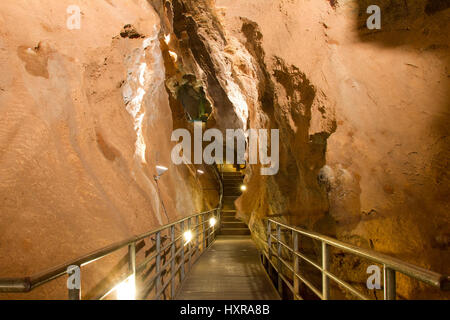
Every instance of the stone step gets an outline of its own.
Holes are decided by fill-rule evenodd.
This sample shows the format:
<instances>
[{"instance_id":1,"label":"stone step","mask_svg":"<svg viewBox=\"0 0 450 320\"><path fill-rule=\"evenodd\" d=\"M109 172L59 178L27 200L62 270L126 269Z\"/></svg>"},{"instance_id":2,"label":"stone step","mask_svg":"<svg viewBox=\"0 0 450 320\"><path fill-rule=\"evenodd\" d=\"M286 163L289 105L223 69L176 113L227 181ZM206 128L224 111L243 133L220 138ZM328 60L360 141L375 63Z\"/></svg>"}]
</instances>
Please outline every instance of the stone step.
<instances>
[{"instance_id":1,"label":"stone step","mask_svg":"<svg viewBox=\"0 0 450 320\"><path fill-rule=\"evenodd\" d=\"M223 201L224 209L236 209L234 208L234 204L235 200L240 196L236 196L224 195L223 197ZM230 208L228 207L233 206ZM227 208L224 207L227 206Z\"/></svg>"},{"instance_id":2,"label":"stone step","mask_svg":"<svg viewBox=\"0 0 450 320\"><path fill-rule=\"evenodd\" d=\"M224 208L222 209L227 210L235 210L235 207L234 202L237 198L237 197L231 200L226 201L224 197L224 203L223 201ZM227 206L227 208L224 207ZM231 209L230 207L231 205Z\"/></svg>"},{"instance_id":3,"label":"stone step","mask_svg":"<svg viewBox=\"0 0 450 320\"><path fill-rule=\"evenodd\" d=\"M226 229L246 229L248 228L246 224L245 223L240 221L234 222L228 222L222 221L221 226L221 228Z\"/></svg>"},{"instance_id":4,"label":"stone step","mask_svg":"<svg viewBox=\"0 0 450 320\"><path fill-rule=\"evenodd\" d=\"M222 210L222 212L221 216L224 217L235 217L236 214L236 210Z\"/></svg>"},{"instance_id":5,"label":"stone step","mask_svg":"<svg viewBox=\"0 0 450 320\"><path fill-rule=\"evenodd\" d=\"M220 234L225 235L249 235L251 234L249 229L247 227L246 229L242 228L230 229L232 228L225 229L221 228L220 233Z\"/></svg>"},{"instance_id":6,"label":"stone step","mask_svg":"<svg viewBox=\"0 0 450 320\"><path fill-rule=\"evenodd\" d=\"M224 204L223 207L223 209L228 210L234 210L235 208L234 204Z\"/></svg>"},{"instance_id":7,"label":"stone step","mask_svg":"<svg viewBox=\"0 0 450 320\"><path fill-rule=\"evenodd\" d=\"M240 220L236 219L235 216L222 216L221 219L222 222L240 222Z\"/></svg>"}]
</instances>

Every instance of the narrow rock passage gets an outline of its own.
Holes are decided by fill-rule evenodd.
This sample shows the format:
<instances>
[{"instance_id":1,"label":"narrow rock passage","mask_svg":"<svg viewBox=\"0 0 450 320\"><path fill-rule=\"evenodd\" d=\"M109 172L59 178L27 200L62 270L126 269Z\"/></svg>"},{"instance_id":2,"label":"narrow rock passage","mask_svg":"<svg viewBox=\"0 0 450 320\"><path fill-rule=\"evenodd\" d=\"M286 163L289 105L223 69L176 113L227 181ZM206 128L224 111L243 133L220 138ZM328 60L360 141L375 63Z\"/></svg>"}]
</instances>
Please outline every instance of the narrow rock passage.
<instances>
[{"instance_id":1,"label":"narrow rock passage","mask_svg":"<svg viewBox=\"0 0 450 320\"><path fill-rule=\"evenodd\" d=\"M222 220L220 234L211 247L192 268L181 288L177 298L181 300L234 300L238 299L247 300L268 300L279 299L278 293L270 281L261 264L258 251L250 235L250 231L245 223L235 218L236 210L234 202L242 192L240 188L243 183L241 173L232 166L226 164L222 169L224 185L224 203L221 220Z\"/></svg>"},{"instance_id":2,"label":"narrow rock passage","mask_svg":"<svg viewBox=\"0 0 450 320\"><path fill-rule=\"evenodd\" d=\"M182 300L280 300L277 292L265 272L260 262L257 249L250 236L231 236L220 235L212 246L198 261L192 268L185 281L180 289L177 299Z\"/></svg>"}]
</instances>

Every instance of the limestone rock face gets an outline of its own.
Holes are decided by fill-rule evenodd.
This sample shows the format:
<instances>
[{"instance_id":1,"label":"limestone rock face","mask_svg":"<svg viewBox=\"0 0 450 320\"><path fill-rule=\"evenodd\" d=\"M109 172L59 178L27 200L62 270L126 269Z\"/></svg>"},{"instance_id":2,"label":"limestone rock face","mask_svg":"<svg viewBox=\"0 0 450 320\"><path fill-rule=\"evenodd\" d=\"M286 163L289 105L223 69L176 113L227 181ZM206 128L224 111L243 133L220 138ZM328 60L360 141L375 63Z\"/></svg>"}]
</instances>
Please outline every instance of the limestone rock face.
<instances>
[{"instance_id":1,"label":"limestone rock face","mask_svg":"<svg viewBox=\"0 0 450 320\"><path fill-rule=\"evenodd\" d=\"M238 200L238 208L250 218L251 228L264 230L255 217L280 214L288 222L327 234L346 241L387 253L410 262L445 274L449 274L448 235L450 231L448 163L449 157L449 119L448 36L450 8L439 1L410 1L406 2L378 1L249 1L218 0L215 5L222 7L224 28L240 40L258 62L260 82L264 84L267 97L260 97L259 107L250 111L250 120L262 112L270 118L270 127L280 128L281 159L279 175L263 178L254 167L248 173L248 192ZM399 277L399 297L430 297L434 295L424 287ZM334 256L336 264L349 263L349 272L341 274L350 281L360 282L363 290L366 278L364 265L352 268L351 256ZM368 30L365 25L367 17L366 10L372 3L381 7L382 30ZM380 298L380 292L370 295Z\"/></svg>"},{"instance_id":2,"label":"limestone rock face","mask_svg":"<svg viewBox=\"0 0 450 320\"><path fill-rule=\"evenodd\" d=\"M437 272L449 274L450 215L448 162L449 158L449 1L431 0L394 1L386 0L355 1L337 0L191 0L81 1L81 30L67 29L69 0L28 1L18 0L0 3L0 142L0 245L0 273L0 277L29 274L183 216L215 206L218 195L202 191L213 177L197 175L195 166L174 166L170 160L172 128L192 128L185 114L206 118L206 128L231 129L280 129L280 161L278 174L263 177L260 164L246 166L246 192L236 201L239 216L249 223L256 240L266 237L262 218L269 216L361 246L383 252ZM378 300L383 293L366 289L368 262L340 252L332 252L331 270ZM397 290L400 298L441 298L445 296L399 274ZM367 29L368 6L377 4L381 9L381 30ZM157 164L170 168L159 185L168 216L164 212L153 176ZM306 241L301 245L309 254L320 257L320 246ZM333 295L351 298L335 287ZM54 288L48 288L40 296L51 297ZM313 283L321 280L312 273Z\"/></svg>"},{"instance_id":3,"label":"limestone rock face","mask_svg":"<svg viewBox=\"0 0 450 320\"><path fill-rule=\"evenodd\" d=\"M0 8L0 64L1 68L0 87L0 277L17 277L30 275L105 246L145 232L179 218L217 206L217 194L206 195L202 189L211 182L205 177L199 177L194 166L174 166L169 154L174 144L170 140L173 124L172 114L165 86L165 68L160 42L160 19L148 1L80 1L81 17L80 30L67 27L73 12L69 9L73 2L64 0L34 1L1 1ZM29 297L64 298L66 291L63 278L62 283L32 293ZM159 180L160 196L154 178L156 164L166 166L170 170ZM99 277L98 271L84 275L86 282Z\"/></svg>"},{"instance_id":4,"label":"limestone rock face","mask_svg":"<svg viewBox=\"0 0 450 320\"><path fill-rule=\"evenodd\" d=\"M448 132L449 128L448 31L449 7L439 1L328 1L268 0L248 1L228 0L206 1L174 0L161 12L177 37L189 48L189 52L181 52L196 68L214 108L214 124L222 128L276 128L280 130L280 170L275 176L260 176L260 165L248 166L246 175L247 191L237 202L240 216L248 221L253 231L265 238L261 217L275 216L293 224L324 233L345 241L386 253L441 273L449 274L448 235L450 231L448 166L449 150ZM334 271L365 290L367 263L341 253L335 253L333 266L348 265L347 272ZM439 294L399 276L399 297L433 297ZM382 30L367 29L367 8L373 3L381 8ZM377 299L381 292L366 292Z\"/></svg>"}]
</instances>

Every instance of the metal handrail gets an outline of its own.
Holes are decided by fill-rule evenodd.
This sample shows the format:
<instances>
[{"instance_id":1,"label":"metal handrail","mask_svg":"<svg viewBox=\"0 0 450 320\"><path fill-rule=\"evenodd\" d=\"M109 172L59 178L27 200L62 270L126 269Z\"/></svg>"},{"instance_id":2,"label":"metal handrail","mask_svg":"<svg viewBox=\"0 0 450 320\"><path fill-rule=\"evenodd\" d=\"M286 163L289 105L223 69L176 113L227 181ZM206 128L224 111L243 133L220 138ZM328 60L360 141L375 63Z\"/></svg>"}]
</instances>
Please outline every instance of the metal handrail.
<instances>
[{"instance_id":1,"label":"metal handrail","mask_svg":"<svg viewBox=\"0 0 450 320\"><path fill-rule=\"evenodd\" d=\"M220 210L222 209L223 199L223 188L224 190L223 183L223 177L216 164L216 165L213 166L213 171L215 176L219 183L219 205L218 209Z\"/></svg>"},{"instance_id":2,"label":"metal handrail","mask_svg":"<svg viewBox=\"0 0 450 320\"><path fill-rule=\"evenodd\" d=\"M315 232L306 230L302 228L291 226L273 219L267 219L267 239L265 240L258 236L267 246L267 250L263 250L264 256L269 263L269 267L274 268L278 274L278 288L281 294L283 281L292 292L295 299L302 299L299 295L299 280L307 286L321 299L326 300L330 298L330 291L329 280L331 279L349 291L360 299L370 299L368 297L346 282L330 272L329 268L330 264L330 256L329 249L332 247L345 251L379 264L383 265L384 273L384 300L395 300L396 296L396 271L409 277L425 283L444 291L450 290L450 277L417 266L387 255L371 250L358 247ZM314 262L299 251L298 240L299 234L321 242L322 246L322 263L320 264ZM302 259L320 271L322 275L322 290L320 290L313 285L299 273L299 259ZM291 231L293 240L293 248L281 240L281 229ZM288 249L294 256L292 265L281 257L282 248ZM293 285L282 273L282 266L287 268L293 275ZM272 234L272 223L275 227L276 235ZM276 253L273 252L272 245L276 245ZM276 258L276 264L272 261L272 257Z\"/></svg>"},{"instance_id":3,"label":"metal handrail","mask_svg":"<svg viewBox=\"0 0 450 320\"><path fill-rule=\"evenodd\" d=\"M188 216L171 223L142 234L113 244L87 254L83 256L36 274L28 277L10 278L0 278L0 292L5 293L29 292L38 287L48 282L68 274L68 267L73 266L82 267L101 259L119 250L128 246L129 252L129 273L123 277L128 278L131 274L136 274L136 256L135 258L136 243L141 240L156 235L156 242L157 252L150 259L146 259L145 265L154 259L158 269L160 269L160 265L161 251L167 250L168 246L161 250L161 232L170 228L171 238L170 246L173 254L176 247L176 242L183 239L179 236L175 238L175 226L180 225L181 232L185 231L184 222L188 222L189 229L192 219L197 218L197 224L191 229L194 230L202 226L202 235L203 251L211 245L210 237L215 235L217 229L213 226L206 229L205 224L207 218L214 217L218 220L220 219L220 209L217 208L212 210ZM177 255L172 255L170 262L174 262L180 253L182 260L178 269L182 269L182 281L184 277L184 245L182 245ZM196 249L198 250L200 246L199 239L200 231L195 232ZM189 265L193 250L190 242L188 254ZM160 280L162 270L157 270L156 277L157 284ZM157 292L156 297L158 299L162 292ZM73 292L69 291L69 297L73 297ZM172 287L171 299L175 294ZM174 273L169 281L173 282ZM80 298L80 291L75 294ZM142 264L137 267L142 270ZM202 223L198 222L202 216ZM106 292L110 293L114 288ZM173 267L171 271L175 271Z\"/></svg>"}]
</instances>

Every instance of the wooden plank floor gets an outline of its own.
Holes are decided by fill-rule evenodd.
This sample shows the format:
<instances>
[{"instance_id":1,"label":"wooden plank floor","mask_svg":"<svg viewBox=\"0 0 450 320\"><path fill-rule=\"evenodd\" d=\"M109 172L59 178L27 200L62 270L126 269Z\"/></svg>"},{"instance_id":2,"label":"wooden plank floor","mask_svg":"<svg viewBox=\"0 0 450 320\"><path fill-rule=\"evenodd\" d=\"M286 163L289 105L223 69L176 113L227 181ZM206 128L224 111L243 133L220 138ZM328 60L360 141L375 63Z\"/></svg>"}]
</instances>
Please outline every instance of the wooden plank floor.
<instances>
[{"instance_id":1,"label":"wooden plank floor","mask_svg":"<svg viewBox=\"0 0 450 320\"><path fill-rule=\"evenodd\" d=\"M250 236L226 236L220 235L216 240L208 251L193 265L192 269L188 274L177 296L177 300L279 300L278 293L270 281L263 268L260 261L258 252Z\"/></svg>"}]
</instances>

